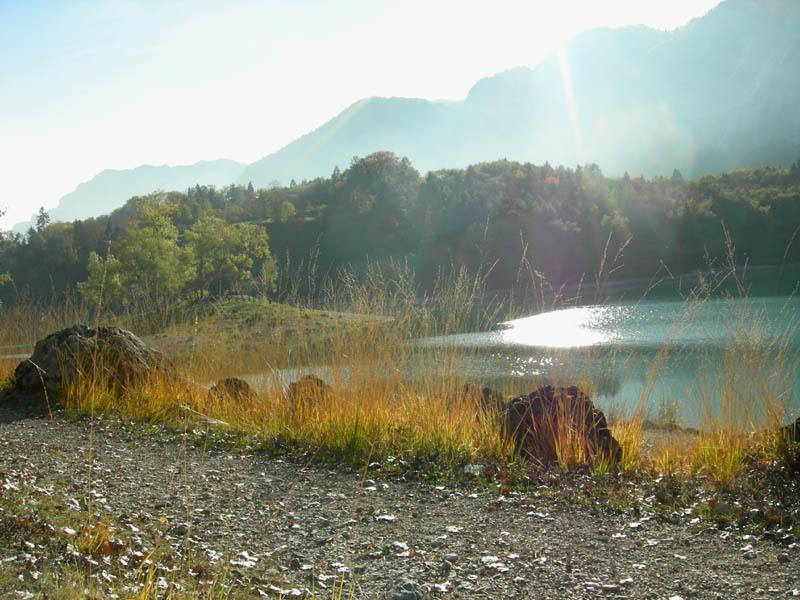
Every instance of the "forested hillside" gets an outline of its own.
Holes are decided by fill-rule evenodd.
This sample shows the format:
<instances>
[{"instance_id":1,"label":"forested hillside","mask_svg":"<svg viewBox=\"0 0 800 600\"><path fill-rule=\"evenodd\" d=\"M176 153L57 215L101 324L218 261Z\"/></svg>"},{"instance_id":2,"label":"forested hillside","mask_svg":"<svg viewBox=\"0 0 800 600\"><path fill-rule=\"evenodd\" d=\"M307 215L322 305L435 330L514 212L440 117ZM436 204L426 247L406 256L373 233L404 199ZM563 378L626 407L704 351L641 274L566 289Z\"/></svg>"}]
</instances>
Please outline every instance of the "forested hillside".
<instances>
[{"instance_id":1,"label":"forested hillside","mask_svg":"<svg viewBox=\"0 0 800 600\"><path fill-rule=\"evenodd\" d=\"M789 169L761 167L685 181L677 171L669 178L607 178L595 164L574 169L499 161L428 173L424 179L407 159L383 151L353 161L345 171L336 170L328 177L273 188L196 186L185 191L158 192L130 199L123 207L101 218L51 224L45 212L25 235L5 233L0 246L0 273L8 272L12 281L0 287L2 301L58 296L76 290L85 301L96 304L103 288L105 305L120 307L139 301L216 297L233 293L272 294L272 285L282 268L290 278L301 261L314 263L316 277L347 265L362 271L369 262L406 261L424 287L432 285L440 271L452 269L489 270L488 287L507 291L519 285L520 265L528 278L534 269L554 285L591 281L601 269L613 278L648 277L667 267L673 274L706 267L707 256L723 256L727 230L740 257L755 266L800 262L800 242L791 243L800 223L800 160Z\"/></svg>"}]
</instances>

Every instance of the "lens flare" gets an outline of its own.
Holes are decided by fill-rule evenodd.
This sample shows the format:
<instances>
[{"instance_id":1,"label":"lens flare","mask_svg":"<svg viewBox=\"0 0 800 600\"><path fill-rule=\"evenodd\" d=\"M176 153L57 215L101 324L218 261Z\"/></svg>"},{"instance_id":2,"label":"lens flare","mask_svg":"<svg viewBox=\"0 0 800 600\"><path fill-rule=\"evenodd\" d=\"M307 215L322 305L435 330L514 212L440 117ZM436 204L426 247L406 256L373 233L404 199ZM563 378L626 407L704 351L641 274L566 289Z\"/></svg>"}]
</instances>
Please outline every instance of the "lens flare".
<instances>
[{"instance_id":1,"label":"lens flare","mask_svg":"<svg viewBox=\"0 0 800 600\"><path fill-rule=\"evenodd\" d=\"M566 45L563 43L558 46L557 54L560 73L571 124L572 131L578 157L581 165L586 163L586 156L582 136L580 129L577 107L574 94L566 51Z\"/></svg>"}]
</instances>

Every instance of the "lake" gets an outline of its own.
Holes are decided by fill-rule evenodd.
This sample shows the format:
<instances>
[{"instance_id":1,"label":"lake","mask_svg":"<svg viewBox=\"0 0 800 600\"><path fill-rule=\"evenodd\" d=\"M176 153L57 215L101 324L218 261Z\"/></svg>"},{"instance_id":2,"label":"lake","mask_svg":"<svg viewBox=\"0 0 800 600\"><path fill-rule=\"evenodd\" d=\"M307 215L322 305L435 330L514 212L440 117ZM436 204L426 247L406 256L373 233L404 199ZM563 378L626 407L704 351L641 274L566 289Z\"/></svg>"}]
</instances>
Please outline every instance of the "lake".
<instances>
[{"instance_id":1,"label":"lake","mask_svg":"<svg viewBox=\"0 0 800 600\"><path fill-rule=\"evenodd\" d=\"M640 405L650 418L675 419L688 426L701 423L706 410L724 408L745 424L751 419L763 423L765 406L769 404L795 413L800 406L800 385L798 381L798 363L800 359L800 328L796 317L798 298L790 296L684 301L657 300L566 308L508 321L495 331L419 339L415 343L427 369L458 372L470 381L479 382L517 394L548 383L588 383L599 405L608 412L627 414ZM436 354L444 354L448 358L437 365Z\"/></svg>"}]
</instances>

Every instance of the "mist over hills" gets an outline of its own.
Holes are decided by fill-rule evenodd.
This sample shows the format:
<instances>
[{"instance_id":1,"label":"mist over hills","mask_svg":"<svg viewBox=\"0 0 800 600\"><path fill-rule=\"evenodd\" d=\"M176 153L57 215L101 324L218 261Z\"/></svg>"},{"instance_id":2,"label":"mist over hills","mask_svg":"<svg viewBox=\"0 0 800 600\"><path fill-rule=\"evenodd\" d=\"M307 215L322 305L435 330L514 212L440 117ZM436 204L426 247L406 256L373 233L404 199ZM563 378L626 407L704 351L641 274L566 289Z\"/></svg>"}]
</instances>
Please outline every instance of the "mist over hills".
<instances>
[{"instance_id":1,"label":"mist over hills","mask_svg":"<svg viewBox=\"0 0 800 600\"><path fill-rule=\"evenodd\" d=\"M47 212L53 221L71 221L106 214L119 207L130 197L149 193L157 189L172 190L183 190L200 182L205 184L221 186L229 184L237 178L246 165L229 160L216 160L212 161L201 161L191 165L170 167L165 165L157 166L145 165L129 170L104 170L87 182L79 184L75 190L61 198L57 207ZM35 214L32 221L17 224L13 230L23 234L35 221Z\"/></svg>"},{"instance_id":2,"label":"mist over hills","mask_svg":"<svg viewBox=\"0 0 800 600\"><path fill-rule=\"evenodd\" d=\"M354 157L385 149L409 158L420 172L506 158L519 161L570 165L597 163L607 175L670 175L677 167L686 178L764 164L788 166L800 156L800 82L796 75L800 57L800 3L793 0L727 0L705 15L670 33L641 26L591 30L577 36L534 68L520 67L477 81L464 100L450 102L405 98L369 98L360 100L323 125L248 167L226 160L181 167L140 167L131 171L105 171L62 198L50 216L55 220L70 220L110 212L132 196L157 189L182 189L195 184L253 183L256 187L329 175L336 165L344 169Z\"/></svg>"}]
</instances>

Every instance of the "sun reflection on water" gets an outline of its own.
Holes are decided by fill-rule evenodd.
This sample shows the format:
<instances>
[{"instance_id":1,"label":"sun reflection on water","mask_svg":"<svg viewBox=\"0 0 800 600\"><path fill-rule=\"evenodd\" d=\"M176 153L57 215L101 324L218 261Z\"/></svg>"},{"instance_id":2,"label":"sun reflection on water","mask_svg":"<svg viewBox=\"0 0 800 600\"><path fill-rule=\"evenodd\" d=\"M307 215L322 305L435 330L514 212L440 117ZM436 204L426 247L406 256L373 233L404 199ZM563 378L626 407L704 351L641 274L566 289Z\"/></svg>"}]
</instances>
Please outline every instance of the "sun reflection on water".
<instances>
[{"instance_id":1,"label":"sun reflection on water","mask_svg":"<svg viewBox=\"0 0 800 600\"><path fill-rule=\"evenodd\" d=\"M616 320L612 307L592 306L572 308L554 311L502 323L507 328L501 332L503 342L516 345L563 348L583 347L611 342L620 336L608 325Z\"/></svg>"}]
</instances>

